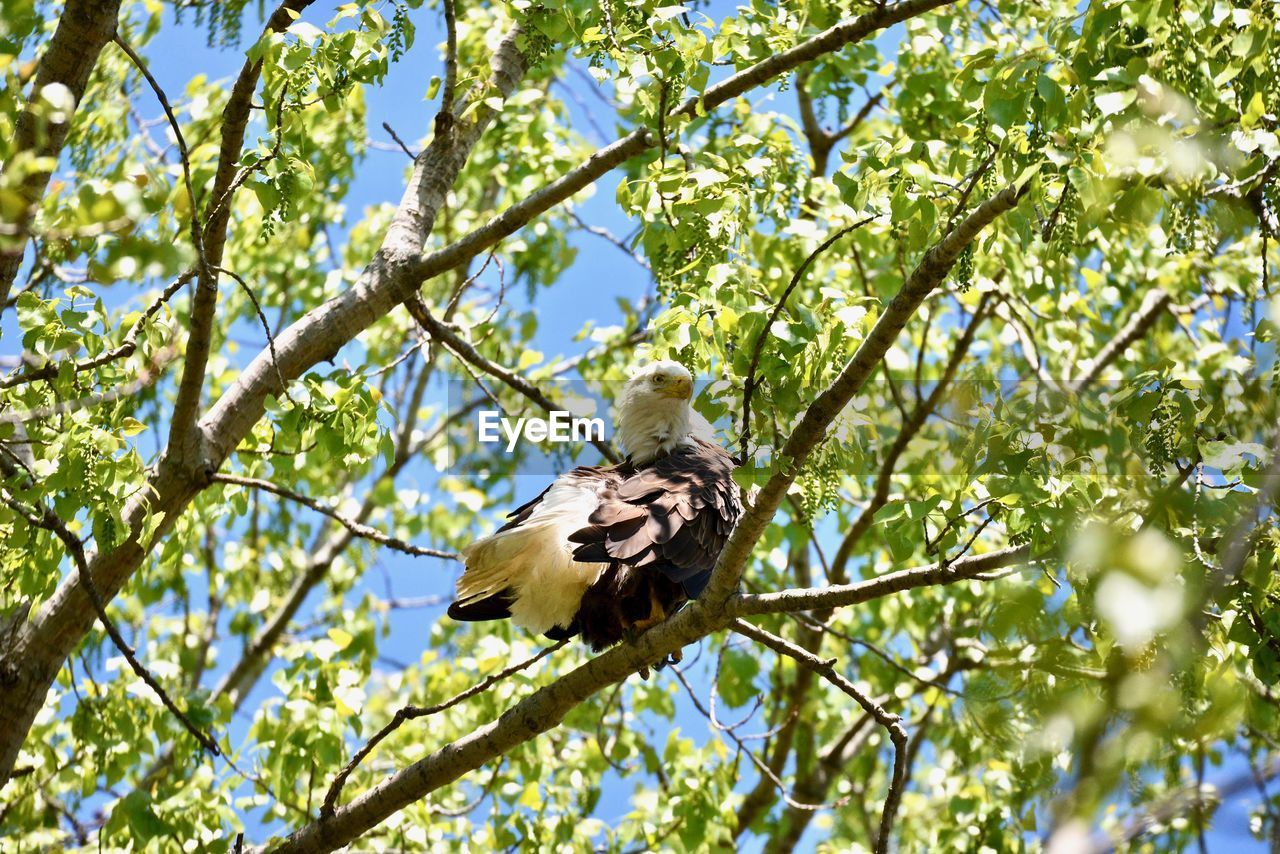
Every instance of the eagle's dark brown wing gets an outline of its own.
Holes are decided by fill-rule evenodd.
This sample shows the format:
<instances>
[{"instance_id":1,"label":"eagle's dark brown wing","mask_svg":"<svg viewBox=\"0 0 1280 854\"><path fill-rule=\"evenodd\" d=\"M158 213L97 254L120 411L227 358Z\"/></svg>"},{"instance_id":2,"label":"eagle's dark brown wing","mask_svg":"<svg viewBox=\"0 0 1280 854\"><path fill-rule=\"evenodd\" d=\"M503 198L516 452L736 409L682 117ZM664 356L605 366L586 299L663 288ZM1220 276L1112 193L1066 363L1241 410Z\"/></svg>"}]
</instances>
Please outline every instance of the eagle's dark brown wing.
<instances>
[{"instance_id":1,"label":"eagle's dark brown wing","mask_svg":"<svg viewBox=\"0 0 1280 854\"><path fill-rule=\"evenodd\" d=\"M602 495L601 502L590 518L591 525L571 535L570 540L581 545L573 552L577 560L595 562L616 561L632 567L650 567L683 584L691 597L700 594L728 537L743 513L738 485L732 479L733 461L720 446L695 439L625 479Z\"/></svg>"},{"instance_id":2,"label":"eagle's dark brown wing","mask_svg":"<svg viewBox=\"0 0 1280 854\"><path fill-rule=\"evenodd\" d=\"M586 519L587 524L568 536L574 563L604 565L597 579L586 588L572 622L556 622L545 634L557 639L580 634L593 648L601 649L664 619L704 589L724 544L743 513L738 487L732 478L733 460L720 446L695 439L640 469L628 463L615 467L582 467L561 477L552 487L510 514L508 523L485 542L491 543L507 532L534 525L554 501L551 489L591 487L599 501ZM488 620L505 618L529 596L539 597L540 588L528 589L518 596L516 587L506 583L502 562L469 560L464 578L459 584L460 599L449 607L449 616L459 620Z\"/></svg>"},{"instance_id":3,"label":"eagle's dark brown wing","mask_svg":"<svg viewBox=\"0 0 1280 854\"><path fill-rule=\"evenodd\" d=\"M579 544L573 555L577 561L609 563L610 567L586 593L577 621L585 639L598 648L617 641L625 629L657 620L703 591L724 545L743 512L739 489L732 478L733 460L720 446L696 439L621 480L619 484L604 491L588 525L570 536L570 541Z\"/></svg>"}]
</instances>

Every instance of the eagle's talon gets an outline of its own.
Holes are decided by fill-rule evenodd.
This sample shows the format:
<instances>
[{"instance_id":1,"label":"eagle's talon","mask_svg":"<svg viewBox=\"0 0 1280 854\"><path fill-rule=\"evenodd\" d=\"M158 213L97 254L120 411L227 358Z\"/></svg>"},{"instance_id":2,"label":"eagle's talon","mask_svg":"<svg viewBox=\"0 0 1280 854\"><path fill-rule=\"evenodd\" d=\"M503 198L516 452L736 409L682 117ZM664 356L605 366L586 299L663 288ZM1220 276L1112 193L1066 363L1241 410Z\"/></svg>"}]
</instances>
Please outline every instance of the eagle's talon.
<instances>
[{"instance_id":1,"label":"eagle's talon","mask_svg":"<svg viewBox=\"0 0 1280 854\"><path fill-rule=\"evenodd\" d=\"M677 650L659 660L653 667L654 671L659 672L663 670L668 666L673 666L679 664L683 659L682 651Z\"/></svg>"}]
</instances>

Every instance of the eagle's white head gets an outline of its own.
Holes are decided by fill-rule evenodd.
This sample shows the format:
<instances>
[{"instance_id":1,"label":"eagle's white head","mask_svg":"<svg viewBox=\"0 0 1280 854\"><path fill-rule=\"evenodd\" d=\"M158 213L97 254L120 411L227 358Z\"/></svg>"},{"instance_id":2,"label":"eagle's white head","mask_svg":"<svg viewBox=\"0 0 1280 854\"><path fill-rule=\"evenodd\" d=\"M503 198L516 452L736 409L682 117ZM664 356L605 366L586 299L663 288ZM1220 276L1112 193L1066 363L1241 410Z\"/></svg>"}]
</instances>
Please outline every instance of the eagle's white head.
<instances>
[{"instance_id":1,"label":"eagle's white head","mask_svg":"<svg viewBox=\"0 0 1280 854\"><path fill-rule=\"evenodd\" d=\"M617 403L618 418L617 435L626 452L635 463L644 464L682 444L689 442L691 437L712 441L713 431L710 424L690 406L693 390L692 375L679 363L664 360L651 363L637 370L626 384Z\"/></svg>"}]
</instances>

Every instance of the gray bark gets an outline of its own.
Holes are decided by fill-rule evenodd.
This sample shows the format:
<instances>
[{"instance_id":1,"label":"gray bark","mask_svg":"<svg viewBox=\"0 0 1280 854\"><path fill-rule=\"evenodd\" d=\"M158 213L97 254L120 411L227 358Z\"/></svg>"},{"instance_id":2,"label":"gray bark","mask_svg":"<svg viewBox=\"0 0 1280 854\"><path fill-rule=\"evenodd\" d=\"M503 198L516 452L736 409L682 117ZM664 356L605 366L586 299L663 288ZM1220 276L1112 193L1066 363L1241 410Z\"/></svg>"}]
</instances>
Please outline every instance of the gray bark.
<instances>
[{"instance_id":1,"label":"gray bark","mask_svg":"<svg viewBox=\"0 0 1280 854\"><path fill-rule=\"evenodd\" d=\"M47 49L40 61L31 95L15 129L15 155L58 158L70 128L72 116L59 123L48 123L41 115L43 111L39 105L43 90L48 86L58 84L65 86L78 106L82 99L91 74L105 45L115 34L121 0L69 0ZM34 170L25 176L20 187L25 204L15 223L21 232L19 236L6 240L4 249L0 253L0 311L7 302L11 288L22 262L29 236L27 231L47 190L52 173L44 170ZM5 172L14 167L16 156L5 164Z\"/></svg>"}]
</instances>

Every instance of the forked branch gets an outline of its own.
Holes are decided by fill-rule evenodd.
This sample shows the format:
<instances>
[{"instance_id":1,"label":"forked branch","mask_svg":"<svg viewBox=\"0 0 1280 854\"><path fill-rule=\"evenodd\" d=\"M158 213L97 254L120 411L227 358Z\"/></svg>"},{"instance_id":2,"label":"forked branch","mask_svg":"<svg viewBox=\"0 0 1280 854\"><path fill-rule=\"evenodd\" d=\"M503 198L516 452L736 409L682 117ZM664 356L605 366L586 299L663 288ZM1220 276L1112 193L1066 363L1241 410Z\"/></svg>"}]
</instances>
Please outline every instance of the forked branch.
<instances>
[{"instance_id":1,"label":"forked branch","mask_svg":"<svg viewBox=\"0 0 1280 854\"><path fill-rule=\"evenodd\" d=\"M900 716L889 712L865 694L850 680L834 668L835 659L821 659L804 649L759 627L738 619L731 624L733 630L766 646L775 652L793 659L801 666L814 672L849 696L887 732L894 749L894 757L889 788L883 808L881 821L874 848L877 854L887 852L893 822L901 796L906 774L906 750L908 736Z\"/></svg>"}]
</instances>

